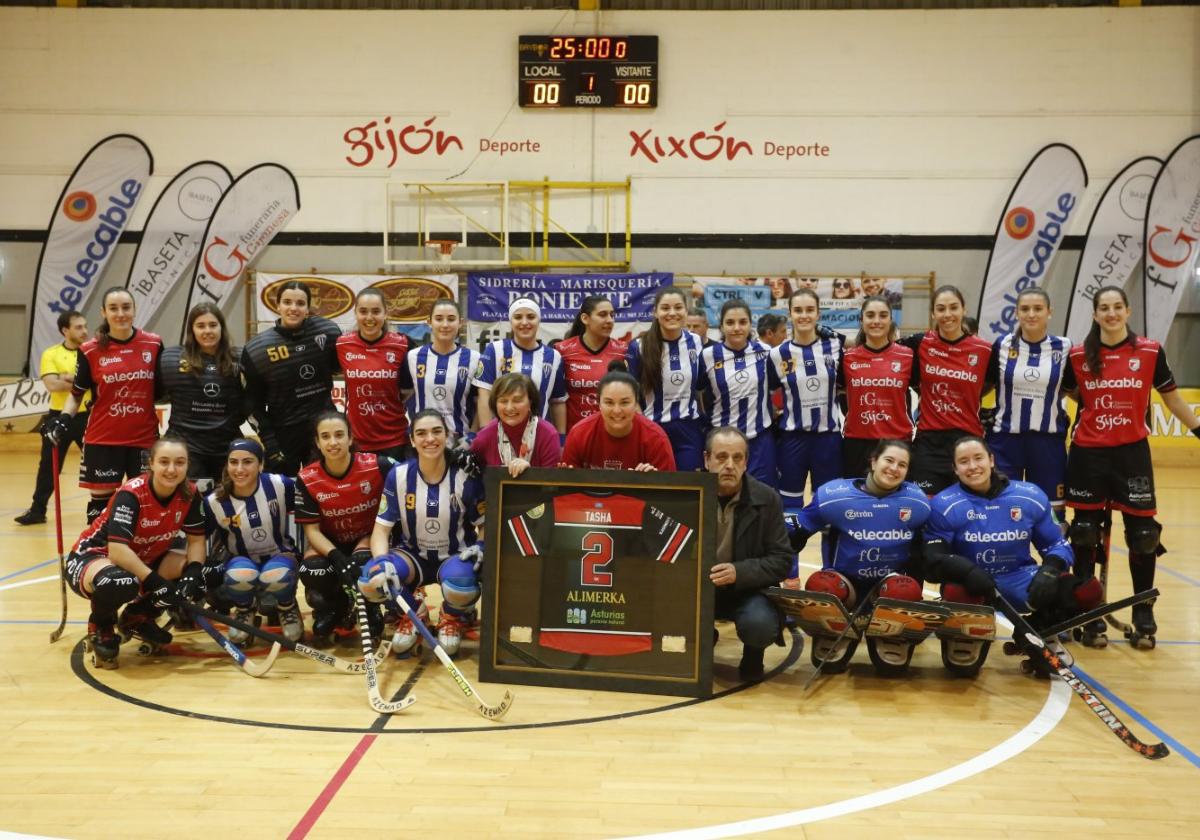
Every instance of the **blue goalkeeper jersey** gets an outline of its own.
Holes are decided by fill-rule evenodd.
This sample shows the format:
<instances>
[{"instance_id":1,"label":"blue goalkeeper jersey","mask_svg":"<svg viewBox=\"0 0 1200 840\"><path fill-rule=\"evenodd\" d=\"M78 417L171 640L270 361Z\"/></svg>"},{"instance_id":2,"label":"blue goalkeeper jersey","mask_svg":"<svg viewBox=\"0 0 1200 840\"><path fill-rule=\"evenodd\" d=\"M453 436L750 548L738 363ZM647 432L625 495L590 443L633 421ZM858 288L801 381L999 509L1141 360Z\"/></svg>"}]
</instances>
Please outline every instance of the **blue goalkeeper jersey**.
<instances>
[{"instance_id":1,"label":"blue goalkeeper jersey","mask_svg":"<svg viewBox=\"0 0 1200 840\"><path fill-rule=\"evenodd\" d=\"M990 498L975 494L957 483L937 494L932 500L933 512L925 528L926 543L943 543L954 553L970 559L993 576L1005 573L1036 562L1031 555L1031 544L1043 557L1058 556L1069 566L1073 564L1073 552L1054 516L1047 495L1034 484L1022 481L1008 481L1001 491Z\"/></svg>"}]
</instances>

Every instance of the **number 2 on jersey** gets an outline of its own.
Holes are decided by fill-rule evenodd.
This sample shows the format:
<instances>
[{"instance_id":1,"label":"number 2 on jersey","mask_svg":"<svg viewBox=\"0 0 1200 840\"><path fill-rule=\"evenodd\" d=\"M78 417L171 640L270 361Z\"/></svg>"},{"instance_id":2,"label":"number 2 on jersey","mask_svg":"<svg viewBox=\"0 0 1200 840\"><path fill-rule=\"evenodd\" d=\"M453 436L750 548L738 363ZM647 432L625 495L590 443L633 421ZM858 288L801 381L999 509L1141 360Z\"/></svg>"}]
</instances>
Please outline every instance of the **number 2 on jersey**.
<instances>
[{"instance_id":1,"label":"number 2 on jersey","mask_svg":"<svg viewBox=\"0 0 1200 840\"><path fill-rule=\"evenodd\" d=\"M602 570L613 560L613 539L607 532L591 531L582 536L582 547L585 551L581 565L581 584L585 586L597 586L612 587L613 573Z\"/></svg>"}]
</instances>

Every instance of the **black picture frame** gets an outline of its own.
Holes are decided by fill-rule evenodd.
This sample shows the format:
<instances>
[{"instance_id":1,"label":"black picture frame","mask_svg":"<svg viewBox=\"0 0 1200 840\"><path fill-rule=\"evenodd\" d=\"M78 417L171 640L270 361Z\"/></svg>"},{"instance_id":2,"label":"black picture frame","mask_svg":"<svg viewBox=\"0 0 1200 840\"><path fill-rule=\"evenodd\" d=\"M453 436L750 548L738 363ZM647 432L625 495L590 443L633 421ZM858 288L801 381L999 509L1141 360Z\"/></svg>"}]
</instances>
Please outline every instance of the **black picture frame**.
<instances>
[{"instance_id":1,"label":"black picture frame","mask_svg":"<svg viewBox=\"0 0 1200 840\"><path fill-rule=\"evenodd\" d=\"M713 473L530 469L514 480L504 468L492 468L485 472L487 506L479 669L481 681L696 697L711 697L714 592L709 576L715 554L717 482ZM564 551L562 543L580 533L559 528L584 528L579 549ZM575 575L609 583L574 583Z\"/></svg>"}]
</instances>

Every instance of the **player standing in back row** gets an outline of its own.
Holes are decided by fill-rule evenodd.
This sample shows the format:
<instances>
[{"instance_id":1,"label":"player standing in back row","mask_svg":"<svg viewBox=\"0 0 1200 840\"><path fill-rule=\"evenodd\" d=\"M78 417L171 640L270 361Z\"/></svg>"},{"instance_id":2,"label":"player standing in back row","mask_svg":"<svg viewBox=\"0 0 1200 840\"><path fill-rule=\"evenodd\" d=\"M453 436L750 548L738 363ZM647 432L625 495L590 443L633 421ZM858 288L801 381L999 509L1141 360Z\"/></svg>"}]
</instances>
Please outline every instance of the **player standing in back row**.
<instances>
[{"instance_id":1,"label":"player standing in back row","mask_svg":"<svg viewBox=\"0 0 1200 840\"><path fill-rule=\"evenodd\" d=\"M567 431L572 430L582 419L597 413L598 407L597 383L607 374L611 361L624 361L627 350L627 342L611 338L615 324L613 304L603 295L590 295L583 300L581 307L563 340L555 348L563 358L567 392Z\"/></svg>"},{"instance_id":2,"label":"player standing in back row","mask_svg":"<svg viewBox=\"0 0 1200 840\"><path fill-rule=\"evenodd\" d=\"M345 412L359 450L400 459L405 456L408 442L407 418L401 396L401 378L409 345L407 337L390 332L386 314L386 302L382 292L375 287L359 291L355 302L356 330L342 335L336 340L337 359L344 374L346 386Z\"/></svg>"}]
</instances>

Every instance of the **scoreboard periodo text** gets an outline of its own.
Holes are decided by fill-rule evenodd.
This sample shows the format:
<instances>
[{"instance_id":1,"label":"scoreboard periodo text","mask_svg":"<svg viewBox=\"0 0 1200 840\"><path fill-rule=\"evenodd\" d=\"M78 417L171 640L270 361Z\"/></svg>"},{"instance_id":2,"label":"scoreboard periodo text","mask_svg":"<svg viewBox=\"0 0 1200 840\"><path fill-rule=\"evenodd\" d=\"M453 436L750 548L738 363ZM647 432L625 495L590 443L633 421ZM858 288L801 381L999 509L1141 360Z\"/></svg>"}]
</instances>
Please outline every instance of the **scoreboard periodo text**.
<instances>
[{"instance_id":1,"label":"scoreboard periodo text","mask_svg":"<svg viewBox=\"0 0 1200 840\"><path fill-rule=\"evenodd\" d=\"M519 36L519 105L524 108L653 108L657 106L658 59L658 36Z\"/></svg>"}]
</instances>

